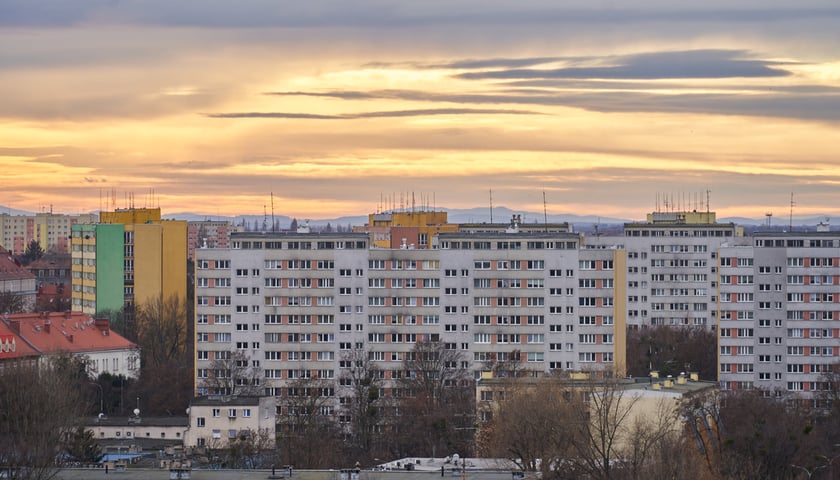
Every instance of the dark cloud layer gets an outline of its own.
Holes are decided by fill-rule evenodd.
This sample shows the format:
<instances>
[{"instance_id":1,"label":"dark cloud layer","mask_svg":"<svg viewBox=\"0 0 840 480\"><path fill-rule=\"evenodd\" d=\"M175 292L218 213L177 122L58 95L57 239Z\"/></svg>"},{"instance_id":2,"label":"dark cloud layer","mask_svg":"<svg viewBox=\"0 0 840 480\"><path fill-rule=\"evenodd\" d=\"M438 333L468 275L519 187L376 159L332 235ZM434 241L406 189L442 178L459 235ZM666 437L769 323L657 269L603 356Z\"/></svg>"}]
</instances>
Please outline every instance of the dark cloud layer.
<instances>
[{"instance_id":1,"label":"dark cloud layer","mask_svg":"<svg viewBox=\"0 0 840 480\"><path fill-rule=\"evenodd\" d=\"M692 50L685 51L657 52L600 59L614 64L609 66L559 68L555 69L506 69L463 73L456 76L460 78L475 80L480 79L549 79L553 78L646 80L659 79L712 79L746 77L773 77L790 75L787 71L774 67L778 63L756 60L739 59L745 52L726 50Z\"/></svg>"},{"instance_id":2,"label":"dark cloud layer","mask_svg":"<svg viewBox=\"0 0 840 480\"><path fill-rule=\"evenodd\" d=\"M207 114L206 116L212 118L274 118L297 119L336 120L346 120L372 118L391 118L438 115L511 114L520 115L538 113L531 111L495 109L474 109L442 108L440 109L425 109L390 111L383 111L336 115L323 115L296 113L272 112L242 112Z\"/></svg>"},{"instance_id":3,"label":"dark cloud layer","mask_svg":"<svg viewBox=\"0 0 840 480\"><path fill-rule=\"evenodd\" d=\"M507 24L573 26L582 24L597 25L615 25L644 22L666 23L687 22L730 24L780 22L840 18L840 8L828 1L809 2L807 6L781 2L706 2L702 4L688 4L650 1L634 3L627 7L597 2L582 2L530 1L525 5L503 1L455 2L432 0L421 2L392 2L381 0L369 0L350 2L339 0L325 0L313 2L278 2L271 0L251 0L240 2L221 0L204 0L200 2L175 2L164 0L5 0L0 3L0 26L63 26L87 24L152 25L222 28L376 27L383 28L426 27L433 25L468 25L483 26Z\"/></svg>"}]
</instances>

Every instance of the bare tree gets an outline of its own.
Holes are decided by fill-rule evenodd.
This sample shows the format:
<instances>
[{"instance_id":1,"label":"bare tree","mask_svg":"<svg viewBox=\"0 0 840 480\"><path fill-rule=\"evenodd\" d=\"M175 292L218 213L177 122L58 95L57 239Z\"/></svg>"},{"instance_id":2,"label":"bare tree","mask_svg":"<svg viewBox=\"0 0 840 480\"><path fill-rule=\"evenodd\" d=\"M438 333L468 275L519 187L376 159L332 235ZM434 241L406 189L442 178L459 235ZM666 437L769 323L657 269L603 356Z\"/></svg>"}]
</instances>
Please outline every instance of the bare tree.
<instances>
[{"instance_id":1,"label":"bare tree","mask_svg":"<svg viewBox=\"0 0 840 480\"><path fill-rule=\"evenodd\" d=\"M63 457L59 455L65 436L73 431L85 402L80 395L77 381L76 368L83 371L83 367L73 359L61 356L40 367L30 364L6 364L0 377L0 423L4 432L0 437L0 470L7 469L15 474L14 478L37 480L52 478L57 472Z\"/></svg>"},{"instance_id":2,"label":"bare tree","mask_svg":"<svg viewBox=\"0 0 840 480\"><path fill-rule=\"evenodd\" d=\"M784 400L765 397L760 390L729 392L722 397L720 411L720 452L718 460L722 477L737 479L757 478L770 479L794 479L803 469L812 472L826 462L814 454L820 452L821 440L814 430L815 420L800 398L791 398Z\"/></svg>"},{"instance_id":3,"label":"bare tree","mask_svg":"<svg viewBox=\"0 0 840 480\"><path fill-rule=\"evenodd\" d=\"M344 415L349 418L349 441L351 453L357 456L368 455L376 448L382 432L388 405L388 400L385 396L384 373L375 363L370 360L368 352L360 348L345 352L342 358L342 362L345 366L341 371L339 381L341 387L340 394L346 399L342 410Z\"/></svg>"},{"instance_id":4,"label":"bare tree","mask_svg":"<svg viewBox=\"0 0 840 480\"><path fill-rule=\"evenodd\" d=\"M289 384L280 404L282 410L278 420L283 455L287 464L309 469L334 467L338 462L341 446L339 431L337 427L334 402L335 398L335 385L333 381L324 379L300 379Z\"/></svg>"},{"instance_id":5,"label":"bare tree","mask_svg":"<svg viewBox=\"0 0 840 480\"><path fill-rule=\"evenodd\" d=\"M0 314L10 313L11 314L25 312L27 307L25 298L17 292L2 290L4 291L0 291Z\"/></svg>"},{"instance_id":6,"label":"bare tree","mask_svg":"<svg viewBox=\"0 0 840 480\"><path fill-rule=\"evenodd\" d=\"M263 429L259 431L240 431L235 438L230 438L227 447L224 451L225 456L224 461L227 468L252 469L266 468L275 464L276 459L273 448L275 444L275 434L274 429Z\"/></svg>"},{"instance_id":7,"label":"bare tree","mask_svg":"<svg viewBox=\"0 0 840 480\"><path fill-rule=\"evenodd\" d=\"M569 419L572 415L571 408L578 408L580 404L568 402L567 392L558 381L551 379L538 383L517 379L506 378L494 383L492 388L485 395L485 399L497 408L492 410L492 419L481 426L478 435L479 455L488 457L507 458L517 465L524 471L533 472L541 472L543 476L549 476L552 466L560 464L568 455L571 446L568 439L571 433Z\"/></svg>"},{"instance_id":8,"label":"bare tree","mask_svg":"<svg viewBox=\"0 0 840 480\"><path fill-rule=\"evenodd\" d=\"M183 299L174 295L166 299L160 298L138 306L136 311L138 333L137 338L143 350L143 366L158 364L165 364L172 360L180 360L188 346L187 331L187 311Z\"/></svg>"},{"instance_id":9,"label":"bare tree","mask_svg":"<svg viewBox=\"0 0 840 480\"><path fill-rule=\"evenodd\" d=\"M715 332L704 327L687 327L653 326L648 328L627 330L627 374L638 377L647 376L651 370L658 370L662 376L671 375L675 376L682 372L697 371L701 379L713 380L717 378L717 337Z\"/></svg>"},{"instance_id":10,"label":"bare tree","mask_svg":"<svg viewBox=\"0 0 840 480\"><path fill-rule=\"evenodd\" d=\"M187 335L187 310L183 300L176 295L167 299L159 298L137 307L137 340L142 352L142 368L139 380L132 385L130 395L142 398L142 410L147 414L170 415L174 412L180 412L187 408L193 392L193 357L191 340Z\"/></svg>"},{"instance_id":11,"label":"bare tree","mask_svg":"<svg viewBox=\"0 0 840 480\"><path fill-rule=\"evenodd\" d=\"M224 356L214 360L211 364L207 378L201 380L200 386L205 388L207 392L212 394L253 396L262 394L261 382L263 374L261 370L254 365L250 357L246 352L239 350L234 350L229 352L216 352Z\"/></svg>"},{"instance_id":12,"label":"bare tree","mask_svg":"<svg viewBox=\"0 0 840 480\"><path fill-rule=\"evenodd\" d=\"M525 366L522 360L522 354L520 350L516 349L510 352L488 352L488 360L484 362L483 368L487 371L493 372L495 377L507 377L516 378L526 376L531 373Z\"/></svg>"},{"instance_id":13,"label":"bare tree","mask_svg":"<svg viewBox=\"0 0 840 480\"><path fill-rule=\"evenodd\" d=\"M620 379L607 378L598 380L592 379L578 386L570 387L568 397L576 406L568 410L571 414L569 419L571 450L571 454L563 464L558 464L555 468L563 468L565 474L572 473L575 477L583 476L594 479L609 479L616 478L617 465L615 461L623 457L622 447L629 436L628 432L632 425L632 411L639 398L630 393L621 383Z\"/></svg>"},{"instance_id":14,"label":"bare tree","mask_svg":"<svg viewBox=\"0 0 840 480\"><path fill-rule=\"evenodd\" d=\"M403 454L436 456L442 452L468 455L473 452L475 436L475 396L474 383L469 370L463 368L464 357L461 351L446 348L446 344L439 341L418 342L404 360L405 377L400 382L405 394L399 401L399 409L402 416L397 433L399 442L393 442L401 451L395 452Z\"/></svg>"}]
</instances>

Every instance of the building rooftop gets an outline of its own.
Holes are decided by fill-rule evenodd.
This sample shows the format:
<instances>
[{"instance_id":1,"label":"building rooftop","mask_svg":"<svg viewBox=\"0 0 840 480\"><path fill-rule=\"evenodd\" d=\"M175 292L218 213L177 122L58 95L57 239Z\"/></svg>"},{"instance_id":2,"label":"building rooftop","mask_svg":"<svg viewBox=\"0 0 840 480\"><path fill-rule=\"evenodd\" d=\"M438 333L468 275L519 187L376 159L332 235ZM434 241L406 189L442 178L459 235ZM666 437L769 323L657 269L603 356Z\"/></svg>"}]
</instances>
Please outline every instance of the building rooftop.
<instances>
[{"instance_id":1,"label":"building rooftop","mask_svg":"<svg viewBox=\"0 0 840 480\"><path fill-rule=\"evenodd\" d=\"M151 417L142 416L138 417L112 416L110 417L86 417L84 420L85 425L90 426L149 426L172 427L189 427L189 416Z\"/></svg>"},{"instance_id":2,"label":"building rooftop","mask_svg":"<svg viewBox=\"0 0 840 480\"><path fill-rule=\"evenodd\" d=\"M102 351L137 348L136 345L110 329L110 322L106 319L94 319L88 315L78 312L37 312L33 313L12 314L4 318L5 325L22 337L40 353L47 354L62 352L79 353L83 352Z\"/></svg>"},{"instance_id":3,"label":"building rooftop","mask_svg":"<svg viewBox=\"0 0 840 480\"><path fill-rule=\"evenodd\" d=\"M71 270L71 254L48 254L30 263L26 268L30 271L33 271L41 269L60 269Z\"/></svg>"},{"instance_id":4,"label":"building rooftop","mask_svg":"<svg viewBox=\"0 0 840 480\"><path fill-rule=\"evenodd\" d=\"M35 278L31 272L17 262L8 250L0 247L0 281L7 280L26 280Z\"/></svg>"},{"instance_id":5,"label":"building rooftop","mask_svg":"<svg viewBox=\"0 0 840 480\"><path fill-rule=\"evenodd\" d=\"M261 397L257 396L242 396L220 395L208 395L194 398L191 402L191 406L258 406Z\"/></svg>"},{"instance_id":6,"label":"building rooftop","mask_svg":"<svg viewBox=\"0 0 840 480\"><path fill-rule=\"evenodd\" d=\"M7 323L0 321L0 360L14 359L39 355L39 352L18 335L15 331L11 329Z\"/></svg>"}]
</instances>

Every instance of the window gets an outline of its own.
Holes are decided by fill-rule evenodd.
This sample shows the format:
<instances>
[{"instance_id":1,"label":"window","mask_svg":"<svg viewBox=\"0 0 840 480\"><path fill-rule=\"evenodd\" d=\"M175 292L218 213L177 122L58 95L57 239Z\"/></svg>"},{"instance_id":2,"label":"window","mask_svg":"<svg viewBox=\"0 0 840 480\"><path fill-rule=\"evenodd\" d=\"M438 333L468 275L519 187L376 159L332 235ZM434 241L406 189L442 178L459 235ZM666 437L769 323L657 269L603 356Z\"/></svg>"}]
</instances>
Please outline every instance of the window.
<instances>
[{"instance_id":1,"label":"window","mask_svg":"<svg viewBox=\"0 0 840 480\"><path fill-rule=\"evenodd\" d=\"M205 427L206 423L206 421L205 417L197 417L196 422L196 426L199 427Z\"/></svg>"}]
</instances>

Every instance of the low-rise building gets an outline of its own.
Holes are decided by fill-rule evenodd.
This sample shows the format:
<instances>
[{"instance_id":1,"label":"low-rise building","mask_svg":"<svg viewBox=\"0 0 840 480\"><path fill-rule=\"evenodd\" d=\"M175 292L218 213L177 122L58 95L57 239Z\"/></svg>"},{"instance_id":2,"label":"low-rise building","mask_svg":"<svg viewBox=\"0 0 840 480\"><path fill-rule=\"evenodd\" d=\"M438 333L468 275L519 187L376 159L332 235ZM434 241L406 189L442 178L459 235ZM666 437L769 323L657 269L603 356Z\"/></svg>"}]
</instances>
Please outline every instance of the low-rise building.
<instances>
[{"instance_id":1,"label":"low-rise building","mask_svg":"<svg viewBox=\"0 0 840 480\"><path fill-rule=\"evenodd\" d=\"M26 344L42 359L65 353L83 357L87 365L88 372L93 378L103 373L135 377L139 376L140 354L138 346L110 329L110 322L106 319L95 319L79 312L40 312L36 313L4 315L2 321L4 325L15 337L16 345Z\"/></svg>"},{"instance_id":2,"label":"low-rise building","mask_svg":"<svg viewBox=\"0 0 840 480\"><path fill-rule=\"evenodd\" d=\"M254 441L260 448L275 448L276 416L275 398L271 397L211 395L194 398L189 408L189 424L184 437L184 447L193 447L223 448L236 441Z\"/></svg>"},{"instance_id":3,"label":"low-rise building","mask_svg":"<svg viewBox=\"0 0 840 480\"><path fill-rule=\"evenodd\" d=\"M166 447L182 446L189 423L189 419L186 415L167 417L145 417L138 415L126 417L100 417L88 419L85 424L86 428L93 432L94 437L102 448L109 451L114 451L122 447L127 449L133 446L141 450L160 450Z\"/></svg>"},{"instance_id":4,"label":"low-rise building","mask_svg":"<svg viewBox=\"0 0 840 480\"><path fill-rule=\"evenodd\" d=\"M21 311L31 311L34 306L36 297L36 281L35 276L17 262L10 252L0 247L0 296L3 300L0 304L0 313L13 313Z\"/></svg>"}]
</instances>

